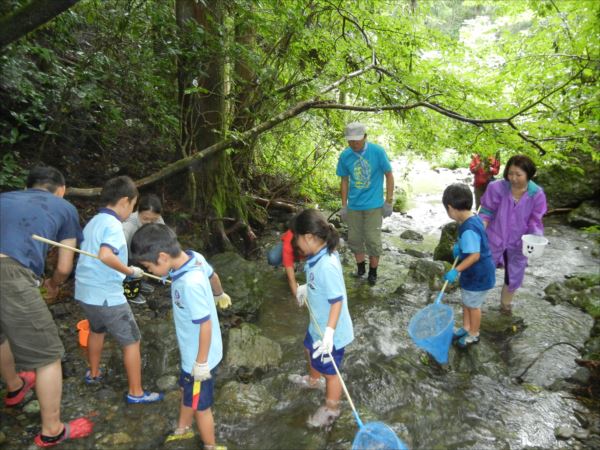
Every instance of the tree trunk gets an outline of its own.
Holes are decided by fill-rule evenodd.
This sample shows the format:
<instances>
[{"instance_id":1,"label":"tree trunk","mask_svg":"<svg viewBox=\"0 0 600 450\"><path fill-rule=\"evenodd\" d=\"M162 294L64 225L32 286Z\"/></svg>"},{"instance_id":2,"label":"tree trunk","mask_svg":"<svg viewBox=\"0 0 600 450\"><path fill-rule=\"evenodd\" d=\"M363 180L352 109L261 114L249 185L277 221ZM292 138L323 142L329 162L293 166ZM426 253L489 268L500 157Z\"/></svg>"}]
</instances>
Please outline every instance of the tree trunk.
<instances>
[{"instance_id":1,"label":"tree trunk","mask_svg":"<svg viewBox=\"0 0 600 450\"><path fill-rule=\"evenodd\" d=\"M12 13L0 18L0 49L15 41L49 21L69 8L80 0L33 0Z\"/></svg>"}]
</instances>

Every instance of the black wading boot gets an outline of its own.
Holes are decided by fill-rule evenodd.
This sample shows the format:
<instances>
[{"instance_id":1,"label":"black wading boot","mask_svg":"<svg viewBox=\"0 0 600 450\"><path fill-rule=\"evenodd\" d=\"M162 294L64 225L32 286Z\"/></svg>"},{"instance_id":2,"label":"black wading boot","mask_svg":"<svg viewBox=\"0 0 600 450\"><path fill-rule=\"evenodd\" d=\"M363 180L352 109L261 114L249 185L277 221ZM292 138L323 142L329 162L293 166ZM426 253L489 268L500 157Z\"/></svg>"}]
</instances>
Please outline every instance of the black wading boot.
<instances>
[{"instance_id":1,"label":"black wading boot","mask_svg":"<svg viewBox=\"0 0 600 450\"><path fill-rule=\"evenodd\" d=\"M376 284L377 278L377 267L371 267L369 268L368 279L368 284L372 286L373 286Z\"/></svg>"},{"instance_id":2,"label":"black wading boot","mask_svg":"<svg viewBox=\"0 0 600 450\"><path fill-rule=\"evenodd\" d=\"M366 272L366 264L364 260L363 262L357 263L357 272L353 275L358 278L359 278L364 276Z\"/></svg>"}]
</instances>

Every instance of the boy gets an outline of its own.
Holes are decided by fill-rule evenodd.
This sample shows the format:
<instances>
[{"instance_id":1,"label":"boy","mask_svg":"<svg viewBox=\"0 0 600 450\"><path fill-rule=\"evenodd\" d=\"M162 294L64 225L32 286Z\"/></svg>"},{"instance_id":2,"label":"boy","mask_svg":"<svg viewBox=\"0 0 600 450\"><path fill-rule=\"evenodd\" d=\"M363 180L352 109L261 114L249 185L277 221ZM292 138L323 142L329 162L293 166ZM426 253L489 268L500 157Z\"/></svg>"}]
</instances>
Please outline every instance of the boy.
<instances>
[{"instance_id":1,"label":"boy","mask_svg":"<svg viewBox=\"0 0 600 450\"><path fill-rule=\"evenodd\" d=\"M444 279L452 284L460 276L461 293L463 304L463 326L456 331L452 337L462 349L479 342L479 332L481 320L481 307L489 290L495 285L495 267L493 263L484 226L482 220L471 212L473 201L471 190L467 185L458 183L448 186L444 191L442 201L449 217L459 223L458 233L459 237L454 249L454 258L458 256L461 261L457 266L446 273Z\"/></svg>"},{"instance_id":2,"label":"boy","mask_svg":"<svg viewBox=\"0 0 600 450\"><path fill-rule=\"evenodd\" d=\"M141 377L140 332L130 307L123 293L123 279L127 276L139 279L143 274L142 268L127 265L128 259L128 251L122 223L131 214L138 196L138 191L133 181L128 176L120 176L107 181L101 192L101 202L107 206L101 209L84 228L82 250L98 255L98 259L84 255L80 255L76 270L75 299L79 301L90 324L90 332L88 344L88 360L90 366L85 375L85 383L92 384L102 381L104 374L100 367L100 363L105 334L110 333L122 347L124 363L128 379L128 391L125 401L130 404L150 403L162 400L163 393L143 391Z\"/></svg>"},{"instance_id":3,"label":"boy","mask_svg":"<svg viewBox=\"0 0 600 450\"><path fill-rule=\"evenodd\" d=\"M222 358L222 344L219 323L208 274L215 274L202 255L192 250L183 252L174 232L164 224L145 224L134 235L131 244L132 258L144 266L152 273L159 276L170 275L172 280L171 288L173 307L173 315L180 352L181 362L180 386L182 391L182 398L177 429L166 441L181 439L193 436L191 429L192 415L196 421L205 450L225 449L215 444L214 422L211 407L213 403L213 393L215 369Z\"/></svg>"}]
</instances>

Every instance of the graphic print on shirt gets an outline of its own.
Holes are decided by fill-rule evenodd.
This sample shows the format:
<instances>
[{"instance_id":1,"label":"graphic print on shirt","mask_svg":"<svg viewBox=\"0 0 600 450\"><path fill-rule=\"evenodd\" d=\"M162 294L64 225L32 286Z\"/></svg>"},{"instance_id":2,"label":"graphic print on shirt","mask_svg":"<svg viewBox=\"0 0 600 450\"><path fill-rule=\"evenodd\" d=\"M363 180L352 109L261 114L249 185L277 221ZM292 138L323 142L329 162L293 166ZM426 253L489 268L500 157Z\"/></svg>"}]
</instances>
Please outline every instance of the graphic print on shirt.
<instances>
[{"instance_id":1,"label":"graphic print on shirt","mask_svg":"<svg viewBox=\"0 0 600 450\"><path fill-rule=\"evenodd\" d=\"M184 309L184 307L180 300L180 294L178 290L175 290L174 295L174 302L177 307L181 309Z\"/></svg>"},{"instance_id":2,"label":"graphic print on shirt","mask_svg":"<svg viewBox=\"0 0 600 450\"><path fill-rule=\"evenodd\" d=\"M353 173L354 183L354 187L358 189L367 189L370 187L371 177L371 169L369 163L366 159L359 155L357 160L354 164Z\"/></svg>"},{"instance_id":3,"label":"graphic print on shirt","mask_svg":"<svg viewBox=\"0 0 600 450\"><path fill-rule=\"evenodd\" d=\"M312 271L309 275L308 286L310 289L315 290L316 286L315 288L314 279L315 277L313 272Z\"/></svg>"}]
</instances>

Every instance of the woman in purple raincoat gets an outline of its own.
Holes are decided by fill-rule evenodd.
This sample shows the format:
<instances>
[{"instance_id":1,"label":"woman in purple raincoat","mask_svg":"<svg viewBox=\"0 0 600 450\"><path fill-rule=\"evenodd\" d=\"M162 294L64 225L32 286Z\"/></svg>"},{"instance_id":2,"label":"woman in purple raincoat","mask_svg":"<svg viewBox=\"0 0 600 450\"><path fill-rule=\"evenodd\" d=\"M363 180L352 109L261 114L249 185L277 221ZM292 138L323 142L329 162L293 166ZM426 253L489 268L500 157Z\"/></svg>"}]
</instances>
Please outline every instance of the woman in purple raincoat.
<instances>
[{"instance_id":1,"label":"woman in purple raincoat","mask_svg":"<svg viewBox=\"0 0 600 450\"><path fill-rule=\"evenodd\" d=\"M505 272L504 283L501 294L501 308L505 311L510 311L513 297L516 290L522 285L527 259L522 252L522 235L527 234L543 235L543 227L542 218L547 210L546 198L542 189L530 179L536 174L536 167L531 159L523 155L515 155L509 159L504 170L503 179L491 183L482 198L480 215L485 225L493 260L498 268L504 266Z\"/></svg>"}]
</instances>

